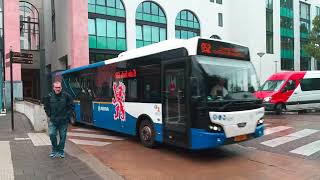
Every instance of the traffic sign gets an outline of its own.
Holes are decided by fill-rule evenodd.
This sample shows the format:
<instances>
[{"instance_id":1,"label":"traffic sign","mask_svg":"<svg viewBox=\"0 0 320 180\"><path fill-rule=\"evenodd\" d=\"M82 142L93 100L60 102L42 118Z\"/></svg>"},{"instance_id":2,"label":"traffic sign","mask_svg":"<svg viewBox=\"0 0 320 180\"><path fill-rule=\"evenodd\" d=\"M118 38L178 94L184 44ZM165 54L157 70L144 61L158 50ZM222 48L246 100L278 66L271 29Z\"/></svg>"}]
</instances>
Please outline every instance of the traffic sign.
<instances>
[{"instance_id":1,"label":"traffic sign","mask_svg":"<svg viewBox=\"0 0 320 180\"><path fill-rule=\"evenodd\" d=\"M13 59L12 57L12 63L29 64L33 64L33 59L22 58L18 58L14 57Z\"/></svg>"},{"instance_id":2,"label":"traffic sign","mask_svg":"<svg viewBox=\"0 0 320 180\"><path fill-rule=\"evenodd\" d=\"M27 58L33 58L33 54L25 53L13 52L13 57Z\"/></svg>"},{"instance_id":3,"label":"traffic sign","mask_svg":"<svg viewBox=\"0 0 320 180\"><path fill-rule=\"evenodd\" d=\"M6 54L6 59L9 58L11 58L11 62L13 63L28 64L33 64L33 54L27 53L15 52L11 51L11 52Z\"/></svg>"}]
</instances>

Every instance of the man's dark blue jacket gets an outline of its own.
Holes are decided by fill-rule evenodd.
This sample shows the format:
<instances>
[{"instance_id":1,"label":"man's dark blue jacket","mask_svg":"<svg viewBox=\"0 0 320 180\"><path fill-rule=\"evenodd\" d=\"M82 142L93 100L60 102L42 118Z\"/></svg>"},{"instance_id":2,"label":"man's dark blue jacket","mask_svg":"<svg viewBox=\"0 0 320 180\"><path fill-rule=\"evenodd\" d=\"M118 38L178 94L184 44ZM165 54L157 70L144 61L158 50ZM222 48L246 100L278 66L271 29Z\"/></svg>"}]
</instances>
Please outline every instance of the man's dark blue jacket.
<instances>
[{"instance_id":1,"label":"man's dark blue jacket","mask_svg":"<svg viewBox=\"0 0 320 180\"><path fill-rule=\"evenodd\" d=\"M44 109L48 117L50 117L50 121L56 123L68 122L73 112L74 108L73 100L71 96L67 93L62 91L60 94L56 94L53 92L49 93L47 97L44 100Z\"/></svg>"}]
</instances>

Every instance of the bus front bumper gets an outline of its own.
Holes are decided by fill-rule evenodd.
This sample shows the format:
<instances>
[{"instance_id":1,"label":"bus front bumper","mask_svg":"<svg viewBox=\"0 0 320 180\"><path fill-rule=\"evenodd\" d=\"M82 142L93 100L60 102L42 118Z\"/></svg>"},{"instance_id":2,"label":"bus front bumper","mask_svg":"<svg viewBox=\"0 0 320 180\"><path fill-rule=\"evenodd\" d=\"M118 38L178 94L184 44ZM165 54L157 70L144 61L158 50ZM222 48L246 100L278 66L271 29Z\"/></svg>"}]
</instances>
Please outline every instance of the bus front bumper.
<instances>
[{"instance_id":1,"label":"bus front bumper","mask_svg":"<svg viewBox=\"0 0 320 180\"><path fill-rule=\"evenodd\" d=\"M191 132L191 146L190 148L195 150L204 149L209 149L217 147L221 145L231 144L235 143L239 142L235 141L233 137L229 138L226 137L224 133L214 133L210 132L200 129L192 129ZM243 140L245 141L258 137L265 135L264 134L264 124L257 126L255 132L251 134L247 134L247 139Z\"/></svg>"}]
</instances>

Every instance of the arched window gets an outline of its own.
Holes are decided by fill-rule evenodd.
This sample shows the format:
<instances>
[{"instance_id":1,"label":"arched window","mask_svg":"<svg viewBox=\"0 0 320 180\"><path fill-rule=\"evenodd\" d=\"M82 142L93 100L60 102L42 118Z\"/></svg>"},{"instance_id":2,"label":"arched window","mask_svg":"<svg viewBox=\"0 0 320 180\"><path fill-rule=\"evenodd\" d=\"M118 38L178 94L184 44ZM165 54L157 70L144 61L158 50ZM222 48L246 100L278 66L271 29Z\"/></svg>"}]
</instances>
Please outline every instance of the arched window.
<instances>
[{"instance_id":1,"label":"arched window","mask_svg":"<svg viewBox=\"0 0 320 180\"><path fill-rule=\"evenodd\" d=\"M153 2L147 1L145 1L139 5L136 11L136 46L137 48L141 47L158 42L162 41L167 39L166 24L166 17L161 7L157 4Z\"/></svg>"},{"instance_id":2,"label":"arched window","mask_svg":"<svg viewBox=\"0 0 320 180\"><path fill-rule=\"evenodd\" d=\"M117 56L121 52L127 50L126 39L126 28L125 24L126 20L125 8L121 0L88 0L88 4L89 18L88 22L89 40L89 53L90 63L97 62L103 60L109 59Z\"/></svg>"},{"instance_id":3,"label":"arched window","mask_svg":"<svg viewBox=\"0 0 320 180\"><path fill-rule=\"evenodd\" d=\"M39 50L40 39L39 36L39 14L37 9L31 4L27 2L21 1L20 4L20 43L21 49L26 50Z\"/></svg>"},{"instance_id":4,"label":"arched window","mask_svg":"<svg viewBox=\"0 0 320 180\"><path fill-rule=\"evenodd\" d=\"M188 39L196 36L200 36L200 25L198 19L193 12L192 12L188 10L184 10L180 11L176 18L175 27L176 28L175 33L175 37L179 39Z\"/></svg>"}]
</instances>

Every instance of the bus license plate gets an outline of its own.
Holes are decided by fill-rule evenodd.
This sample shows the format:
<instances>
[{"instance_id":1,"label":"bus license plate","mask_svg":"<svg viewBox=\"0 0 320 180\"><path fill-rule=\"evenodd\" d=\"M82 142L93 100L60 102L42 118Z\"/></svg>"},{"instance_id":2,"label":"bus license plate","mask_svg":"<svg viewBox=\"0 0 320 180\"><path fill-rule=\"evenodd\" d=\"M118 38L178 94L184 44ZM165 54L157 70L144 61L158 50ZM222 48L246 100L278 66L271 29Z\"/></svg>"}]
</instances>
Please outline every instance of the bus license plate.
<instances>
[{"instance_id":1,"label":"bus license plate","mask_svg":"<svg viewBox=\"0 0 320 180\"><path fill-rule=\"evenodd\" d=\"M238 141L237 142L246 140L248 138L247 135L241 135L234 137L234 141Z\"/></svg>"}]
</instances>

